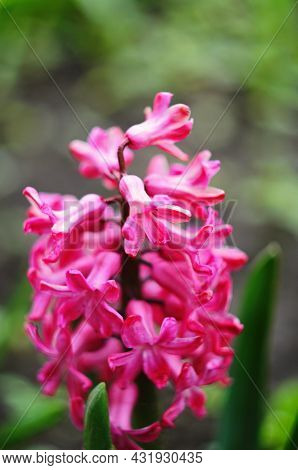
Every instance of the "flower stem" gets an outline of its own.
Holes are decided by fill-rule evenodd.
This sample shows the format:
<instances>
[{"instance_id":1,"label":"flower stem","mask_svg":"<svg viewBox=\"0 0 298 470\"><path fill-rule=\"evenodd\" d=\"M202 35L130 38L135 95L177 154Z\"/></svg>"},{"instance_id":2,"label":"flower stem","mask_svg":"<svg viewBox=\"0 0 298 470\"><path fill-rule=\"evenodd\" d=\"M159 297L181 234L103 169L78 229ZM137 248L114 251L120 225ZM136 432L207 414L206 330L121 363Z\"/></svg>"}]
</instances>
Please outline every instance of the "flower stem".
<instances>
[{"instance_id":1,"label":"flower stem","mask_svg":"<svg viewBox=\"0 0 298 470\"><path fill-rule=\"evenodd\" d=\"M145 374L141 373L137 379L137 384L139 393L138 400L135 410L134 416L135 426L144 426L149 424L158 419L158 411L156 391L153 383L149 380ZM122 301L121 310L124 315L128 302L132 299L142 299L140 276L140 262L145 261L140 259L134 258L126 254L123 247L122 250L122 267L120 276L122 291ZM123 151L128 142L126 140L118 149L117 155L118 155L119 166L121 175L125 174L125 163L123 155ZM121 225L123 226L129 214L129 207L126 201L123 200L121 206ZM150 448L155 447L155 444L150 443Z\"/></svg>"},{"instance_id":2,"label":"flower stem","mask_svg":"<svg viewBox=\"0 0 298 470\"><path fill-rule=\"evenodd\" d=\"M125 148L128 144L129 143L127 139L125 139L122 144L118 147L117 155L118 159L120 173L121 177L126 173L126 166L124 156L124 150Z\"/></svg>"}]
</instances>

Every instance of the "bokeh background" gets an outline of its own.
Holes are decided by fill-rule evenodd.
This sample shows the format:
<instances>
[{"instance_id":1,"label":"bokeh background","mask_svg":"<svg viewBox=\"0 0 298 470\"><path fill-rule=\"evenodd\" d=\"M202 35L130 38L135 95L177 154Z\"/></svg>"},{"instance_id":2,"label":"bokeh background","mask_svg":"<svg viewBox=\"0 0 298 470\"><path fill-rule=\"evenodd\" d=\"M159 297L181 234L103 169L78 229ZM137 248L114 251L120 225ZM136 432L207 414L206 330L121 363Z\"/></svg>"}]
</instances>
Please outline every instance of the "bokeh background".
<instances>
[{"instance_id":1,"label":"bokeh background","mask_svg":"<svg viewBox=\"0 0 298 470\"><path fill-rule=\"evenodd\" d=\"M226 190L228 200L235 201L232 222L235 226L234 241L252 257L270 241L275 240L282 246L283 256L278 301L271 339L270 366L270 386L273 391L286 381L293 385L298 377L297 253L298 211L297 159L296 152L298 140L296 131L298 103L297 92L298 67L297 32L297 10L291 0L78 0L0 0L0 6L0 252L0 292L1 298L0 351L1 355L0 396L0 437L6 436L17 414L25 410L35 389L35 373L41 361L22 333L23 314L26 309L29 288L23 281L28 250L33 240L22 234L22 222L26 205L20 192L24 186L31 185L40 190L76 194L101 191L98 181L85 180L79 175L66 147L72 138L84 139L93 125L105 127L117 124L124 128L142 120L142 111L158 90L175 92L175 102L184 102L191 106L195 124L192 134L183 147L192 154L200 147L209 148L223 164L215 183ZM199 422L187 415L177 422L179 428L166 434L164 448L205 448L215 434L219 396L214 392L209 418ZM6 444L17 447L81 448L81 437L64 416L62 422L24 442ZM246 269L235 275L234 312L246 274ZM135 168L144 173L148 152L140 156ZM43 403L37 402L35 414L39 414ZM64 400L63 396L55 404L58 410Z\"/></svg>"}]
</instances>

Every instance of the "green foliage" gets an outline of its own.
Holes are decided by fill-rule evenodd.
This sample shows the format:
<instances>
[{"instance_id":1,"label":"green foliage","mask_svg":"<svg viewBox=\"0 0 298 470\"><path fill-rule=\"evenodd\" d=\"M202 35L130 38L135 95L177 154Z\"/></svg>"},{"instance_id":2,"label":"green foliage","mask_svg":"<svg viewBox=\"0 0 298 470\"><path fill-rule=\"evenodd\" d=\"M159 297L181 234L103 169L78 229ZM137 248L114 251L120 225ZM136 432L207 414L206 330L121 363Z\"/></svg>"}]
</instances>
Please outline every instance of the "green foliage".
<instances>
[{"instance_id":1,"label":"green foliage","mask_svg":"<svg viewBox=\"0 0 298 470\"><path fill-rule=\"evenodd\" d=\"M92 390L88 398L85 415L84 438L84 448L87 450L108 450L113 448L110 431L108 408L108 401L105 383L100 383Z\"/></svg>"},{"instance_id":2,"label":"green foliage","mask_svg":"<svg viewBox=\"0 0 298 470\"><path fill-rule=\"evenodd\" d=\"M281 159L274 157L267 161L256 162L255 167L254 175L250 177L248 176L242 184L242 191L244 187L246 203L253 211L254 220L262 224L267 220L288 229L289 232L296 236L298 235L298 214L296 208L296 202L298 199L298 191L297 176L293 171L293 163L286 156ZM241 190L239 184L239 191Z\"/></svg>"},{"instance_id":3,"label":"green foliage","mask_svg":"<svg viewBox=\"0 0 298 470\"><path fill-rule=\"evenodd\" d=\"M298 414L296 414L293 426L291 430L291 433L289 438L286 444L285 449L286 450L297 450L298 448Z\"/></svg>"},{"instance_id":4,"label":"green foliage","mask_svg":"<svg viewBox=\"0 0 298 470\"><path fill-rule=\"evenodd\" d=\"M282 449L289 444L291 446L291 441L289 437L295 425L295 419L298 409L298 380L289 380L281 385L273 394L269 401L270 408L267 410L266 415L262 424L260 437L261 443L261 447L265 449Z\"/></svg>"},{"instance_id":5,"label":"green foliage","mask_svg":"<svg viewBox=\"0 0 298 470\"><path fill-rule=\"evenodd\" d=\"M14 448L34 436L36 436L55 425L64 415L66 408L66 403L64 399L55 397L46 397L42 395L39 387L33 385L25 379L11 374L0 374L0 390L1 400L5 407L5 415L0 424L0 446L2 449L9 448Z\"/></svg>"},{"instance_id":6,"label":"green foliage","mask_svg":"<svg viewBox=\"0 0 298 470\"><path fill-rule=\"evenodd\" d=\"M182 91L187 87L204 87L206 83L228 87L238 87L276 33L293 6L293 0L276 0L273 9L270 0L247 0L243 2L213 0L205 1L189 0L185 2L170 0L161 3L144 0L103 0L96 2L89 0L61 0L57 2L46 0L41 4L33 0L6 0L4 4L47 67L58 67L73 58L85 64L87 60L104 86L102 91L109 92L109 100L116 94L120 100L146 95L164 87ZM268 50L246 87L267 107L273 99L290 106L297 106L295 87L298 72L297 65L293 59L297 58L294 14L290 16L285 26ZM0 53L3 75L0 80L10 88L25 70L40 70L38 62L24 41L14 23L3 8L0 15L0 27L2 38L10 47L3 47Z\"/></svg>"},{"instance_id":7,"label":"green foliage","mask_svg":"<svg viewBox=\"0 0 298 470\"><path fill-rule=\"evenodd\" d=\"M11 349L15 347L21 348L19 347L27 341L23 333L23 325L25 317L29 309L30 301L31 288L28 281L25 277L19 284L13 293L10 299L5 307L1 309L0 314L1 327L0 332L0 359L3 359L4 355Z\"/></svg>"},{"instance_id":8,"label":"green foliage","mask_svg":"<svg viewBox=\"0 0 298 470\"><path fill-rule=\"evenodd\" d=\"M235 358L231 370L231 376L234 382L227 393L226 401L221 420L217 443L221 449L256 449L260 448L259 433L264 411L266 397L266 378L268 337L272 321L273 309L276 291L277 275L280 258L280 248L274 244L270 244L259 256L254 265L246 284L240 308L240 318L244 325L244 331L238 339L235 345Z\"/></svg>"}]
</instances>

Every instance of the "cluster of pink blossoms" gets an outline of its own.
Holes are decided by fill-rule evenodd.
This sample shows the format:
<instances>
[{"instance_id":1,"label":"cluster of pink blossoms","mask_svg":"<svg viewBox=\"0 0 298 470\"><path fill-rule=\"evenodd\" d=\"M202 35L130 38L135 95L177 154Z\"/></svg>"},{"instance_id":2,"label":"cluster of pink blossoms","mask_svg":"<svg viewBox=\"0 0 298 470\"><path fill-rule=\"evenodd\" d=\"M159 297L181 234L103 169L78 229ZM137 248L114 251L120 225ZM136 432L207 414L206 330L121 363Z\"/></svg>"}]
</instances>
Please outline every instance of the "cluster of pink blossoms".
<instances>
[{"instance_id":1,"label":"cluster of pink blossoms","mask_svg":"<svg viewBox=\"0 0 298 470\"><path fill-rule=\"evenodd\" d=\"M34 291L32 306L26 322L26 331L33 344L47 359L37 376L45 394L53 395L63 382L68 389L71 417L76 427L83 428L85 404L90 390L97 382L105 381L108 389L111 431L115 447L119 449L139 449L137 442L149 442L157 438L164 427L173 427L176 419L187 406L198 418L206 414L204 387L212 383L229 384L228 370L233 358L231 340L243 330L239 320L229 312L232 293L231 271L240 268L248 258L237 248L227 246L226 240L233 228L222 221L214 205L224 199L224 192L209 185L211 178L219 171L220 163L211 159L208 151L199 152L189 164L177 163L169 165L164 155L159 154L151 159L145 180L126 172L134 157L133 151L153 145L185 162L189 157L175 145L189 135L193 124L188 107L180 104L170 106L172 95L168 93L157 93L152 108L145 109L145 121L129 128L124 134L119 128L102 129L97 127L92 130L86 142L76 140L70 143L70 151L79 164L79 171L84 177L101 179L105 187L117 193L107 199L95 194L89 194L80 199L67 195L39 193L32 187L25 188L24 193L30 204L23 231L39 235L30 253L28 277ZM138 398L138 376L144 374L159 389L170 385L174 398L158 420L138 430L132 427L132 417Z\"/></svg>"}]
</instances>

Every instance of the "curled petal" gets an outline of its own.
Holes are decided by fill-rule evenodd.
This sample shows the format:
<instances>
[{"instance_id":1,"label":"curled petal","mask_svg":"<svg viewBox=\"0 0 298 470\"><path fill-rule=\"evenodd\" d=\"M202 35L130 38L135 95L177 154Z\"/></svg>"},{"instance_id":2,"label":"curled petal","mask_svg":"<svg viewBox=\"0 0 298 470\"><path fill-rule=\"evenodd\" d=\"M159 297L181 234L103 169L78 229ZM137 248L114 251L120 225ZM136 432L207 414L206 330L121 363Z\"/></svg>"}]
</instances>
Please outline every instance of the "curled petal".
<instances>
[{"instance_id":1,"label":"curled petal","mask_svg":"<svg viewBox=\"0 0 298 470\"><path fill-rule=\"evenodd\" d=\"M118 379L122 387L124 388L128 386L130 382L132 382L139 373L141 369L142 363L142 357L140 352L136 350L125 352L111 355L108 359L108 363L111 369L114 370L119 367L124 369L120 373L119 379Z\"/></svg>"},{"instance_id":2,"label":"curled petal","mask_svg":"<svg viewBox=\"0 0 298 470\"><path fill-rule=\"evenodd\" d=\"M160 92L155 95L153 103L153 111L150 110L149 115L147 113L147 117L149 118L151 113L154 115L158 115L163 112L167 110L170 105L171 100L173 96L173 94L169 92Z\"/></svg>"},{"instance_id":3,"label":"curled petal","mask_svg":"<svg viewBox=\"0 0 298 470\"><path fill-rule=\"evenodd\" d=\"M161 344L160 347L161 348L165 351L170 354L181 355L186 355L190 354L196 350L202 342L202 338L197 336L195 337L177 338L173 341L170 343L165 344Z\"/></svg>"},{"instance_id":4,"label":"curled petal","mask_svg":"<svg viewBox=\"0 0 298 470\"><path fill-rule=\"evenodd\" d=\"M225 247L223 248L218 248L214 250L215 254L218 256L222 257L222 258L227 264L230 269L238 269L242 267L248 260L248 256L242 251L236 248Z\"/></svg>"},{"instance_id":5,"label":"curled petal","mask_svg":"<svg viewBox=\"0 0 298 470\"><path fill-rule=\"evenodd\" d=\"M178 325L176 319L172 317L168 317L163 320L160 331L158 339L158 343L161 344L167 343L171 342L176 339L178 332Z\"/></svg>"},{"instance_id":6,"label":"curled petal","mask_svg":"<svg viewBox=\"0 0 298 470\"><path fill-rule=\"evenodd\" d=\"M70 290L74 292L77 292L86 291L90 290L90 287L86 279L80 271L72 269L68 271L67 270L66 276L67 284Z\"/></svg>"},{"instance_id":7,"label":"curled petal","mask_svg":"<svg viewBox=\"0 0 298 470\"><path fill-rule=\"evenodd\" d=\"M40 283L40 290L43 292L51 293L52 295L59 296L63 296L67 295L68 296L71 292L68 286L57 284L50 283L42 280Z\"/></svg>"},{"instance_id":8,"label":"curled petal","mask_svg":"<svg viewBox=\"0 0 298 470\"><path fill-rule=\"evenodd\" d=\"M74 298L63 300L59 306L58 311L58 325L63 328L73 321L77 320L84 312L84 306L83 302L80 302L80 298Z\"/></svg>"},{"instance_id":9,"label":"curled petal","mask_svg":"<svg viewBox=\"0 0 298 470\"><path fill-rule=\"evenodd\" d=\"M189 210L178 207L180 206L168 205L165 205L161 206L157 206L157 207L153 209L152 214L163 218L172 223L180 223L187 222L189 221L191 217L191 213Z\"/></svg>"},{"instance_id":10,"label":"curled petal","mask_svg":"<svg viewBox=\"0 0 298 470\"><path fill-rule=\"evenodd\" d=\"M160 149L175 157L184 162L188 161L189 157L189 156L173 143L169 140L162 140L164 141L159 141L158 145ZM186 136L189 134L192 128L193 124L193 120L190 120L189 123L184 126L183 129Z\"/></svg>"},{"instance_id":11,"label":"curled petal","mask_svg":"<svg viewBox=\"0 0 298 470\"><path fill-rule=\"evenodd\" d=\"M152 344L153 338L145 327L144 323L141 317L136 315L131 315L125 320L122 332L122 339L126 347L131 348L147 344Z\"/></svg>"},{"instance_id":12,"label":"curled petal","mask_svg":"<svg viewBox=\"0 0 298 470\"><path fill-rule=\"evenodd\" d=\"M176 381L176 390L180 392L181 392L185 389L191 388L192 387L198 384L198 378L197 374L194 369L191 365L190 363L184 363L182 367L182 369Z\"/></svg>"},{"instance_id":13,"label":"curled petal","mask_svg":"<svg viewBox=\"0 0 298 470\"><path fill-rule=\"evenodd\" d=\"M117 353L112 355L108 358L108 362L111 369L113 370L117 367L125 366L133 357L135 353L134 351L127 351L129 352Z\"/></svg>"},{"instance_id":14,"label":"curled petal","mask_svg":"<svg viewBox=\"0 0 298 470\"><path fill-rule=\"evenodd\" d=\"M38 373L37 377L42 386L42 392L46 395L53 396L56 392L62 380L62 376L59 364L55 359L54 361L50 361L45 363Z\"/></svg>"},{"instance_id":15,"label":"curled petal","mask_svg":"<svg viewBox=\"0 0 298 470\"><path fill-rule=\"evenodd\" d=\"M153 349L145 349L143 353L143 369L145 373L148 377L159 389L165 387L170 377L171 373L170 367L167 362L164 358L162 354L159 353Z\"/></svg>"},{"instance_id":16,"label":"curled petal","mask_svg":"<svg viewBox=\"0 0 298 470\"><path fill-rule=\"evenodd\" d=\"M162 419L162 426L165 427L173 427L175 426L174 422L177 418L184 410L186 405L185 400L182 394L180 394L163 414Z\"/></svg>"},{"instance_id":17,"label":"curled petal","mask_svg":"<svg viewBox=\"0 0 298 470\"><path fill-rule=\"evenodd\" d=\"M143 227L146 234L150 242L154 245L162 245L167 243L170 239L170 233L169 228L164 220L156 217L152 214L148 215L145 214L143 218Z\"/></svg>"},{"instance_id":18,"label":"curled petal","mask_svg":"<svg viewBox=\"0 0 298 470\"><path fill-rule=\"evenodd\" d=\"M131 437L135 439L140 442L150 442L156 439L157 439L160 434L162 428L158 422L155 422L143 428L125 430L127 431L125 432Z\"/></svg>"},{"instance_id":19,"label":"curled petal","mask_svg":"<svg viewBox=\"0 0 298 470\"><path fill-rule=\"evenodd\" d=\"M102 284L98 290L105 300L109 302L116 302L119 298L120 291L117 282L114 280L110 280Z\"/></svg>"},{"instance_id":20,"label":"curled petal","mask_svg":"<svg viewBox=\"0 0 298 470\"><path fill-rule=\"evenodd\" d=\"M28 320L31 321L38 321L42 319L48 309L49 306L51 301L51 296L40 292L36 292L34 296L33 303L30 311L28 316Z\"/></svg>"},{"instance_id":21,"label":"curled petal","mask_svg":"<svg viewBox=\"0 0 298 470\"><path fill-rule=\"evenodd\" d=\"M52 347L45 344L40 337L36 326L28 322L25 326L25 331L31 340L32 342L38 350L47 356L54 357L55 357L57 353L56 352Z\"/></svg>"},{"instance_id":22,"label":"curled petal","mask_svg":"<svg viewBox=\"0 0 298 470\"><path fill-rule=\"evenodd\" d=\"M95 330L99 332L102 337L108 337L115 333L120 333L123 323L123 318L114 308L110 306L107 302L103 301L98 304L95 308L92 306L89 312L85 312L85 316L88 322L92 325Z\"/></svg>"}]
</instances>

